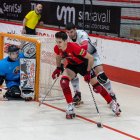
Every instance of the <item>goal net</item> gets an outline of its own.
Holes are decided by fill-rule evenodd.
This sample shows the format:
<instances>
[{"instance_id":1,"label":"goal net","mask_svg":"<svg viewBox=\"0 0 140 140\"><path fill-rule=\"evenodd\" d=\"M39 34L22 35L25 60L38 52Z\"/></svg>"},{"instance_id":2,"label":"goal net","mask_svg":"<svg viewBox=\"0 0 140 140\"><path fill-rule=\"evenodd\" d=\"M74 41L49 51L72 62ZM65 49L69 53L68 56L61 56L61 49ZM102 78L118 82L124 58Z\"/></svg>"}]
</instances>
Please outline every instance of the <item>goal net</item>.
<instances>
[{"instance_id":1,"label":"goal net","mask_svg":"<svg viewBox=\"0 0 140 140\"><path fill-rule=\"evenodd\" d=\"M27 55L27 48L31 48L30 51L32 51L35 47L36 53L34 54L35 53L31 53L31 57L35 59L36 61L35 75L34 84L34 94L35 100L42 100L46 96L45 100L59 100L64 99L63 93L62 93L60 85L59 78L58 79L56 83L55 83L53 87L52 86L54 82L54 81L51 76L52 74L52 73L56 67L55 62L55 57L53 49L55 44L55 42L54 38L43 37L39 36L27 36L10 34L4 33L0 33L0 52L4 52L0 54L0 59L1 59L7 56L7 49L9 45L17 45L24 54ZM50 90L51 86L53 88Z\"/></svg>"}]
</instances>

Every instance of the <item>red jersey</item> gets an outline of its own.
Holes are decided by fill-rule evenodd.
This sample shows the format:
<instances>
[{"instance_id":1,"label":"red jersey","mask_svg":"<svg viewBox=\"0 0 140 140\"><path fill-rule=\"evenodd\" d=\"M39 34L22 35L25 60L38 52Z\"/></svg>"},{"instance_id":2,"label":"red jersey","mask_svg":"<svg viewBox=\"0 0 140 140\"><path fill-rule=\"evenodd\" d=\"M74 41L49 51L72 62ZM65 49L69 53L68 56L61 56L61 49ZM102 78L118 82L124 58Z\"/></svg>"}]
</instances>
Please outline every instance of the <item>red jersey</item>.
<instances>
[{"instance_id":1,"label":"red jersey","mask_svg":"<svg viewBox=\"0 0 140 140\"><path fill-rule=\"evenodd\" d=\"M59 49L57 45L54 47L54 52L58 55L59 55L63 58L65 58L68 62L69 63L75 65L80 64L87 60L87 59L83 57L87 54L86 50L85 50L78 45L77 43L69 42L67 44L67 47L65 51L63 51L60 49Z\"/></svg>"}]
</instances>

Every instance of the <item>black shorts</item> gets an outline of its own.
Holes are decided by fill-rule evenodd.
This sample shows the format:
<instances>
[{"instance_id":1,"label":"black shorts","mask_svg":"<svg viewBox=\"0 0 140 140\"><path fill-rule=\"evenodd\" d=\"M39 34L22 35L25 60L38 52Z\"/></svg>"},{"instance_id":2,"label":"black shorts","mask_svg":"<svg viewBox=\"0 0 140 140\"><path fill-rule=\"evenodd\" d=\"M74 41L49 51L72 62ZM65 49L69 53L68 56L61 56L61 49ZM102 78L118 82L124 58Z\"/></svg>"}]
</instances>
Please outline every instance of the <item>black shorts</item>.
<instances>
[{"instance_id":1,"label":"black shorts","mask_svg":"<svg viewBox=\"0 0 140 140\"><path fill-rule=\"evenodd\" d=\"M69 64L65 67L69 69L71 70L77 74L79 73L80 75L85 76L85 75L87 72L88 61L86 61L80 64L75 65Z\"/></svg>"},{"instance_id":2,"label":"black shorts","mask_svg":"<svg viewBox=\"0 0 140 140\"><path fill-rule=\"evenodd\" d=\"M86 61L81 64L80 64L75 65L69 64L65 67L71 70L77 74L79 73L80 75L84 76L88 73L87 72L88 61ZM92 68L90 72L91 78L97 77L96 76L94 69Z\"/></svg>"},{"instance_id":3,"label":"black shorts","mask_svg":"<svg viewBox=\"0 0 140 140\"><path fill-rule=\"evenodd\" d=\"M35 29L31 29L26 26L25 25L26 34L32 35L36 35L36 30Z\"/></svg>"}]
</instances>

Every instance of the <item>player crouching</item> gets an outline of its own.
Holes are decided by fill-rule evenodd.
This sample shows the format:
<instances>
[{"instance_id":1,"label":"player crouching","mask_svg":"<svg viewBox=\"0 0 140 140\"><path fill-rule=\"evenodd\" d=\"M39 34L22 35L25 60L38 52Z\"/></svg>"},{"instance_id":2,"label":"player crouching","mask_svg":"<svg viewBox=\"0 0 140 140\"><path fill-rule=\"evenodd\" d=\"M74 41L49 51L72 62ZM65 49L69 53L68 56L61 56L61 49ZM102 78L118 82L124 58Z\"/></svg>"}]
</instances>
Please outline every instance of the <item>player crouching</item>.
<instances>
[{"instance_id":1,"label":"player crouching","mask_svg":"<svg viewBox=\"0 0 140 140\"><path fill-rule=\"evenodd\" d=\"M82 48L77 44L72 42L68 42L68 37L66 33L61 31L62 32L57 32L55 35L55 39L57 44L54 48L54 51L56 55L56 63L57 67L53 73L52 76L53 80L54 79L59 76L62 73L62 77L61 76L60 84L68 106L66 110L66 117L67 119L71 119L76 116L75 115L73 102L71 90L69 85L71 80L75 77L78 73L84 77L84 80L92 85L94 92L99 93L107 102L111 106L112 110L117 116L120 115L120 110L118 104L113 100L112 99L110 95L105 88L101 85L100 85L92 68L93 66L94 60L93 56L88 53L87 51ZM61 70L61 60L65 58L66 59L68 64L63 72L63 74Z\"/></svg>"},{"instance_id":2,"label":"player crouching","mask_svg":"<svg viewBox=\"0 0 140 140\"><path fill-rule=\"evenodd\" d=\"M3 97L9 100L19 100L23 99L28 101L33 99L32 98L31 93L30 94L25 92L24 93L22 92L21 91L19 87L20 85L20 58L24 58L24 57L23 53L19 53L19 48L17 46L13 45L12 45L8 47L8 56L5 58L1 60L0 61L0 86L2 85L4 81L5 81L7 89L6 94L5 92L5 96L4 94Z\"/></svg>"}]
</instances>

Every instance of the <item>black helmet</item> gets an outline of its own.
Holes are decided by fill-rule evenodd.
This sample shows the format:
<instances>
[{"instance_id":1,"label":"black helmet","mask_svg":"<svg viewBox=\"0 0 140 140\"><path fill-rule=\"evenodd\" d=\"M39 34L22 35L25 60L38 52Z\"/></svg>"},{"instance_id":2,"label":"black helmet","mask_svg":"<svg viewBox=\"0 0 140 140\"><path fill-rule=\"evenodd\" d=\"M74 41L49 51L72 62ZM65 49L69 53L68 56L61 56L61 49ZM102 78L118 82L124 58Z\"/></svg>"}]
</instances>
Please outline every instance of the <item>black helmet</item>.
<instances>
[{"instance_id":1,"label":"black helmet","mask_svg":"<svg viewBox=\"0 0 140 140\"><path fill-rule=\"evenodd\" d=\"M19 48L15 45L10 45L8 48L8 52L15 52L19 50Z\"/></svg>"}]
</instances>

